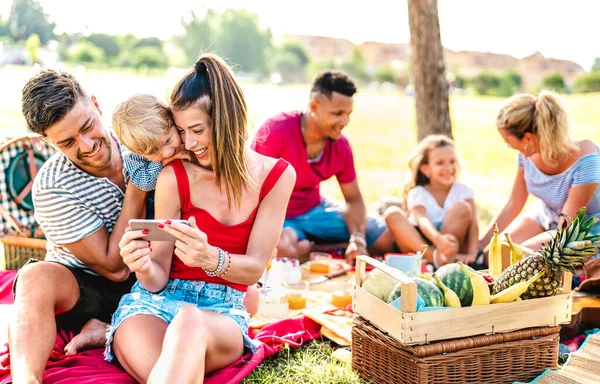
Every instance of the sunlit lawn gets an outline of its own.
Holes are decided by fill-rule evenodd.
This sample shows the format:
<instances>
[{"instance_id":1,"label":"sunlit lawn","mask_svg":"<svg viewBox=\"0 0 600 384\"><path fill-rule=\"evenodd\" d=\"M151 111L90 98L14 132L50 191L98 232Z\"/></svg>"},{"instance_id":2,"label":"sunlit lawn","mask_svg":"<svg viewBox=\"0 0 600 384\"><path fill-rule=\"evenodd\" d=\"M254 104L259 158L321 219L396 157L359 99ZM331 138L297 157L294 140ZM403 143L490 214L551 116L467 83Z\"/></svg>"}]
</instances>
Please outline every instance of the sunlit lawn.
<instances>
[{"instance_id":1,"label":"sunlit lawn","mask_svg":"<svg viewBox=\"0 0 600 384\"><path fill-rule=\"evenodd\" d=\"M370 209L383 196L399 196L401 183L407 176L407 157L416 145L414 99L399 93L361 90L355 99L355 110L350 125L344 130L353 146L361 190ZM503 99L453 96L450 102L454 137L463 160L463 178L475 188L481 223L486 223L508 198L516 168L516 154L504 144L495 128L495 115ZM316 347L307 347L298 354L284 352L260 367L247 381L252 383L265 382L279 383L298 382L359 382L345 364L334 363L330 357L331 349L325 344L317 344ZM148 92L166 98L178 78L182 75L181 71L160 77L120 71L85 71L77 74L87 91L97 96L108 126L110 113L116 104L134 93ZM308 95L308 85L279 87L253 84L243 84L254 125L258 125L269 116L281 111L304 108ZM22 86L33 73L29 69L6 67L0 69L0 138L26 133L20 110L20 98ZM600 94L564 96L574 138L590 138L600 143ZM340 192L334 180L323 184L323 194L341 198ZM325 376L312 375L308 372L328 372Z\"/></svg>"}]
</instances>

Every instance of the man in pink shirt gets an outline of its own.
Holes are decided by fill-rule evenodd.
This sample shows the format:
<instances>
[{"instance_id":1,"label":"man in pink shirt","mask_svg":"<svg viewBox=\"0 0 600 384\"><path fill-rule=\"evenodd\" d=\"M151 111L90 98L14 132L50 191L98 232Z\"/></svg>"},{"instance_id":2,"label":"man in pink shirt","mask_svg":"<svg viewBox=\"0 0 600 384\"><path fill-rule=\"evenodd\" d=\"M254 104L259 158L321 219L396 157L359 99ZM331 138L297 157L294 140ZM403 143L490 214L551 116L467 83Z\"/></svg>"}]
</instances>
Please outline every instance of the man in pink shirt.
<instances>
[{"instance_id":1,"label":"man in pink shirt","mask_svg":"<svg viewBox=\"0 0 600 384\"><path fill-rule=\"evenodd\" d=\"M364 201L358 185L351 146L342 131L348 123L353 109L353 96L357 89L351 78L342 72L328 71L317 76L313 81L308 107L304 112L298 111L281 113L267 120L257 132L252 143L252 149L264 155L287 160L296 170L297 180L288 206L282 234L277 247L279 256L292 257L306 260L310 252L311 242L349 242L345 256L350 260L359 254L368 254L367 250L378 253L388 251L392 246L392 239L383 220L378 217L367 216ZM345 200L345 204L320 196L320 182L336 176Z\"/></svg>"}]
</instances>

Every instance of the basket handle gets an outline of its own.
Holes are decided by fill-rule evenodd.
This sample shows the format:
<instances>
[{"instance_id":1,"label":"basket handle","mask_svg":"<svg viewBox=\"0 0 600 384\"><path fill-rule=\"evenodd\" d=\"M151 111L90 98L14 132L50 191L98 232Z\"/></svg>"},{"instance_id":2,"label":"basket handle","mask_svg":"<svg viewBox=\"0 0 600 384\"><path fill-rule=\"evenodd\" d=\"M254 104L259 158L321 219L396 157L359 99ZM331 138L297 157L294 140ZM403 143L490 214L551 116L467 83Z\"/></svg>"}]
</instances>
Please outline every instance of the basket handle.
<instances>
[{"instance_id":1,"label":"basket handle","mask_svg":"<svg viewBox=\"0 0 600 384\"><path fill-rule=\"evenodd\" d=\"M1 204L0 206L0 216L2 216L6 222L16 230L19 236L26 236L23 230L23 229L19 224L9 213Z\"/></svg>"},{"instance_id":2,"label":"basket handle","mask_svg":"<svg viewBox=\"0 0 600 384\"><path fill-rule=\"evenodd\" d=\"M401 312L416 312L417 296L417 284L409 278L406 274L399 270L391 267L368 256L364 255L359 255L356 259L355 282L356 286L361 286L366 276L366 265L368 264L383 271L390 276L401 282L401 296L402 300L401 307Z\"/></svg>"}]
</instances>

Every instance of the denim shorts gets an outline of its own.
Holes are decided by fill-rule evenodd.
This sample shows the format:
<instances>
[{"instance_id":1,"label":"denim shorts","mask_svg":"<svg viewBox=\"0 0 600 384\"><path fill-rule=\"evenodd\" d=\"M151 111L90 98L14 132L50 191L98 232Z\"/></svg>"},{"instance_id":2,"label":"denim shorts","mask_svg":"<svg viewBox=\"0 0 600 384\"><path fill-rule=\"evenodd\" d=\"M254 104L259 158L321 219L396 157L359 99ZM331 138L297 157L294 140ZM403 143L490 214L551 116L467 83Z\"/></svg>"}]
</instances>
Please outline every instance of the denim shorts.
<instances>
[{"instance_id":1,"label":"denim shorts","mask_svg":"<svg viewBox=\"0 0 600 384\"><path fill-rule=\"evenodd\" d=\"M291 228L296 232L299 240L306 239L317 242L347 242L350 236L346 223L344 215L345 205L337 201L323 198L322 203L304 214L291 218L285 220L283 228ZM368 248L387 230L386 222L378 216L367 215L367 219L366 240Z\"/></svg>"},{"instance_id":2,"label":"denim shorts","mask_svg":"<svg viewBox=\"0 0 600 384\"><path fill-rule=\"evenodd\" d=\"M112 361L115 357L112 351L112 341L116 330L125 319L140 314L146 314L158 317L170 324L179 310L184 305L193 305L202 310L211 311L225 315L233 319L239 325L243 340L245 349L254 352L258 347L258 343L248 336L250 318L243 304L245 293L224 285L208 283L202 281L171 279L163 290L157 293L152 293L148 291L137 281L132 288L131 292L122 297L117 310L112 317L112 322L107 333L107 341L104 356L107 361Z\"/></svg>"}]
</instances>

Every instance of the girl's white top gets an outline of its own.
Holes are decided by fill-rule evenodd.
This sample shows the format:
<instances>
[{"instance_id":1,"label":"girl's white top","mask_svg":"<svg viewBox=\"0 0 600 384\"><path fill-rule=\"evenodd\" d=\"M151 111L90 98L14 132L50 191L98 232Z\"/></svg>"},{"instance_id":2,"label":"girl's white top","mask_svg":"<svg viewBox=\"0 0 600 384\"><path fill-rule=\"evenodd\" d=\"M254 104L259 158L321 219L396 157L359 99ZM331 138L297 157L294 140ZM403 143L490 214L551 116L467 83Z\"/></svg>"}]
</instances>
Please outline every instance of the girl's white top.
<instances>
[{"instance_id":1,"label":"girl's white top","mask_svg":"<svg viewBox=\"0 0 600 384\"><path fill-rule=\"evenodd\" d=\"M460 182L454 182L444 202L443 206L440 206L432 195L422 186L417 186L410 190L407 197L407 207L410 213L415 207L420 206L425 208L429 217L438 228L444 220L447 213L453 205L459 202L469 200L474 198L474 191L468 186ZM410 222L414 225L417 225L416 221L411 213L409 217Z\"/></svg>"}]
</instances>

